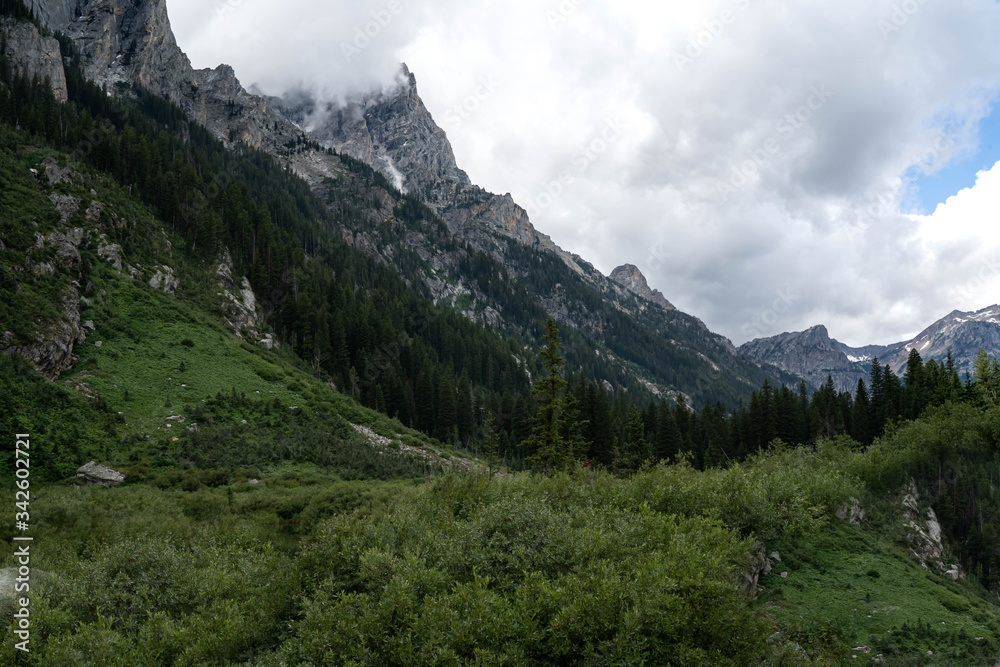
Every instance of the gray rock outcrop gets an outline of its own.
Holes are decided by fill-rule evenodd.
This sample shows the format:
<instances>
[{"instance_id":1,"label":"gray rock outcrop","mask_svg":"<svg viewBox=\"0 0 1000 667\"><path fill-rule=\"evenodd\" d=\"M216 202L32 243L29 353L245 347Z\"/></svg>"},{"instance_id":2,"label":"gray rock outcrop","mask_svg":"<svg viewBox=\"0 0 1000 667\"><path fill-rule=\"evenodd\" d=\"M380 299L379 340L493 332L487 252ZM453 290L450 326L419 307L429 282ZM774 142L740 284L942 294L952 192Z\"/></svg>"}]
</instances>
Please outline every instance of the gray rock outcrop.
<instances>
[{"instance_id":1,"label":"gray rock outcrop","mask_svg":"<svg viewBox=\"0 0 1000 667\"><path fill-rule=\"evenodd\" d=\"M79 468L76 477L81 478L91 484L98 484L104 486L118 485L125 481L125 475L115 470L91 461Z\"/></svg>"},{"instance_id":2,"label":"gray rock outcrop","mask_svg":"<svg viewBox=\"0 0 1000 667\"><path fill-rule=\"evenodd\" d=\"M901 502L903 513L903 524L908 530L907 540L910 544L909 553L922 567L937 574L948 576L955 580L966 577L958 564L947 564L945 557L946 550L942 538L942 530L934 511L930 506L923 510L920 505L920 497L915 483L912 480L904 492Z\"/></svg>"},{"instance_id":3,"label":"gray rock outcrop","mask_svg":"<svg viewBox=\"0 0 1000 667\"><path fill-rule=\"evenodd\" d=\"M222 308L224 316L224 322L231 331L242 338L246 337L253 341L262 338L257 328L260 317L257 304L257 299L247 278L242 276L238 284L234 281L232 274L233 265L230 253L226 250L219 259L216 272L220 293L223 298Z\"/></svg>"},{"instance_id":4,"label":"gray rock outcrop","mask_svg":"<svg viewBox=\"0 0 1000 667\"><path fill-rule=\"evenodd\" d=\"M20 355L48 379L55 379L76 362L75 347L85 341L86 331L80 326L80 247L88 236L88 231L82 228L69 226L68 220L79 209L80 201L73 197L51 193L49 200L60 216L60 221L46 235L36 231L34 244L24 253L23 263L15 268L15 275L53 276L63 284L56 305L57 317L35 319L29 333L22 332L18 338L11 331L0 334L0 351ZM69 170L57 168L54 161L48 160L42 163L43 178L60 181L69 177Z\"/></svg>"},{"instance_id":5,"label":"gray rock outcrop","mask_svg":"<svg viewBox=\"0 0 1000 667\"><path fill-rule=\"evenodd\" d=\"M860 525L866 515L865 511L861 507L857 498L851 498L849 502L842 505L836 510L835 515L838 519L847 521L853 525Z\"/></svg>"},{"instance_id":6,"label":"gray rock outcrop","mask_svg":"<svg viewBox=\"0 0 1000 667\"><path fill-rule=\"evenodd\" d=\"M180 280L175 276L172 268L168 266L162 265L157 268L152 278L150 279L149 284L153 289L162 291L169 294L174 293L180 286Z\"/></svg>"},{"instance_id":7,"label":"gray rock outcrop","mask_svg":"<svg viewBox=\"0 0 1000 667\"><path fill-rule=\"evenodd\" d=\"M79 284L74 282L62 292L62 316L55 320L41 325L31 340L16 343L11 340L0 343L5 353L16 353L25 359L37 370L52 381L75 363L74 348L81 338L81 332L79 320Z\"/></svg>"}]
</instances>

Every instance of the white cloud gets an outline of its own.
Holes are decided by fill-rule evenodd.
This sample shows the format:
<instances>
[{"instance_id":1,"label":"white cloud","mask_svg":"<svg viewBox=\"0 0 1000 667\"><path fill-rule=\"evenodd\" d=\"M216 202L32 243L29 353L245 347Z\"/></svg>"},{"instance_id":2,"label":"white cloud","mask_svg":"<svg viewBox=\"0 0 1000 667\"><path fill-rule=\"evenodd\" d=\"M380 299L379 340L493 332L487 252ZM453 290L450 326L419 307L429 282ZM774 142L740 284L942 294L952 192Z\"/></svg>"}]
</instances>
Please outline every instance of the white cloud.
<instances>
[{"instance_id":1,"label":"white cloud","mask_svg":"<svg viewBox=\"0 0 1000 667\"><path fill-rule=\"evenodd\" d=\"M993 304L1000 296L1000 246L996 232L1000 207L1000 161L990 169L979 172L974 186L961 191L937 207L933 214L925 216L909 216L920 225L916 236L923 245L926 256L934 258L937 264L926 267L931 273L950 277L942 283L948 302L954 309L967 310Z\"/></svg>"},{"instance_id":2,"label":"white cloud","mask_svg":"<svg viewBox=\"0 0 1000 667\"><path fill-rule=\"evenodd\" d=\"M827 323L832 335L853 344L900 341L954 308L974 309L1000 301L996 280L962 293L1000 245L986 223L1000 193L998 167L980 176L978 183L925 218L905 215L911 187L905 176L915 167L933 171L955 154L975 152L975 124L986 115L1000 85L1000 11L993 0L924 1L848 0L837 4L762 0L716 0L704 3L650 3L637 0L479 0L435 2L432 8L409 0L349 63L340 49L389 2L219 0L234 6L222 15L193 0L169 0L178 40L198 67L230 62L246 85L256 82L271 93L301 81L336 93L387 82L401 59L411 65L427 107L450 135L459 163L476 183L528 205L569 169L573 180L532 221L561 244L607 272L623 262L636 263L672 302L738 342L791 286L796 294L760 335ZM573 170L579 149L617 118L626 128L584 169ZM485 76L501 84L457 124L448 113L475 92ZM719 186L744 166L748 183L720 197ZM833 93L820 103L813 90L819 86Z\"/></svg>"}]
</instances>

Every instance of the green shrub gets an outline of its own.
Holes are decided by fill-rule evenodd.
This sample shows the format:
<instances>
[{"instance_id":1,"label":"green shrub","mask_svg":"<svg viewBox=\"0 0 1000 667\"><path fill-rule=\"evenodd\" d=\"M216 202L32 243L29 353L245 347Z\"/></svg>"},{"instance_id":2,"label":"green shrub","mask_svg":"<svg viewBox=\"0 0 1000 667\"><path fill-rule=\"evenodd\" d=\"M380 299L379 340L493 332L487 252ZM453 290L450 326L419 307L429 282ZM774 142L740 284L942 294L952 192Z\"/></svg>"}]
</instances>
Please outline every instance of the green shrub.
<instances>
[{"instance_id":1,"label":"green shrub","mask_svg":"<svg viewBox=\"0 0 1000 667\"><path fill-rule=\"evenodd\" d=\"M748 664L764 653L760 620L747 610L733 577L751 545L713 520L700 517L680 518L654 511L649 504L607 505L599 490L633 485L597 472L547 479L524 475L499 482L446 476L425 490L402 489L392 505L364 516L337 515L320 524L304 548L301 561L308 578L318 586L292 639L282 650L282 659L291 664L319 661L327 650L344 662L426 664L433 655L500 665L530 654L536 663Z\"/></svg>"}]
</instances>

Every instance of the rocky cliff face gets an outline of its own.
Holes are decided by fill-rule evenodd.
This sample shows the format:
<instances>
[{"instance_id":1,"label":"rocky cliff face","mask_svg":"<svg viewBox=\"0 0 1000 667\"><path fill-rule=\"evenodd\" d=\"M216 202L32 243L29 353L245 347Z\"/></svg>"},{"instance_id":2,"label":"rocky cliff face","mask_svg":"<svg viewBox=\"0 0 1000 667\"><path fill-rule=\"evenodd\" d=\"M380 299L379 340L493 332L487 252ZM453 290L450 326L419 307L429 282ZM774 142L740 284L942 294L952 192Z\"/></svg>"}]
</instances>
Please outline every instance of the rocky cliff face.
<instances>
[{"instance_id":1,"label":"rocky cliff face","mask_svg":"<svg viewBox=\"0 0 1000 667\"><path fill-rule=\"evenodd\" d=\"M84 0L24 0L24 4L29 7L37 19L51 31L60 31L81 14L81 7Z\"/></svg>"},{"instance_id":2,"label":"rocky cliff face","mask_svg":"<svg viewBox=\"0 0 1000 667\"><path fill-rule=\"evenodd\" d=\"M415 75L403 64L393 87L342 101L321 101L308 91L293 91L280 98L271 98L271 107L293 121L322 146L361 160L381 172L401 191L418 195L437 213L455 235L488 252L502 255L502 246L497 244L494 237L513 240L523 245L555 253L576 273L585 273L579 261L554 243L549 236L534 229L526 211L507 194L495 195L471 183L467 175L458 165L447 134L436 124L419 95Z\"/></svg>"},{"instance_id":3,"label":"rocky cliff face","mask_svg":"<svg viewBox=\"0 0 1000 667\"><path fill-rule=\"evenodd\" d=\"M249 94L240 84L230 66L222 65L214 69L195 70L177 44L170 26L165 0L32 0L29 5L48 30L61 32L70 37L80 54L85 73L88 78L113 90L116 84L137 84L178 104L192 117L226 142L236 141L288 157L285 145L304 136L290 121L270 112L265 98Z\"/></svg>"},{"instance_id":4,"label":"rocky cliff face","mask_svg":"<svg viewBox=\"0 0 1000 667\"><path fill-rule=\"evenodd\" d=\"M17 74L29 77L36 77L50 81L55 98L61 102L67 100L66 80L58 41L54 38L41 35L33 25L25 23L18 23L11 19L0 19L0 32L6 37L6 46L5 53Z\"/></svg>"},{"instance_id":5,"label":"rocky cliff face","mask_svg":"<svg viewBox=\"0 0 1000 667\"><path fill-rule=\"evenodd\" d=\"M393 86L386 90L350 99L343 103L318 100L307 91L295 91L274 102L285 114L325 147L332 148L368 163L386 174L400 190L428 194L440 183L471 185L467 174L458 168L452 148L446 134L435 122L418 94L415 77L404 63Z\"/></svg>"},{"instance_id":6,"label":"rocky cliff face","mask_svg":"<svg viewBox=\"0 0 1000 667\"><path fill-rule=\"evenodd\" d=\"M158 94L173 98L182 88L194 84L190 63L178 47L170 28L165 0L138 2L126 0L81 0L71 3L60 0L32 0L33 8L49 30L62 32L72 39L83 56L84 72L93 80L111 87L118 82L137 83Z\"/></svg>"},{"instance_id":7,"label":"rocky cliff face","mask_svg":"<svg viewBox=\"0 0 1000 667\"><path fill-rule=\"evenodd\" d=\"M645 277L635 265L625 264L615 269L611 274L610 278L617 283L625 287L642 298L662 307L667 310L677 310L674 306L669 302L659 290L651 289L648 284Z\"/></svg>"},{"instance_id":8,"label":"rocky cliff face","mask_svg":"<svg viewBox=\"0 0 1000 667\"><path fill-rule=\"evenodd\" d=\"M838 391L854 392L859 378L867 377L869 368L862 362L852 361L842 349L839 343L831 338L825 326L819 325L803 332L787 333L768 338L751 341L741 346L738 351L759 362L771 364L802 378L815 390L831 376Z\"/></svg>"}]
</instances>

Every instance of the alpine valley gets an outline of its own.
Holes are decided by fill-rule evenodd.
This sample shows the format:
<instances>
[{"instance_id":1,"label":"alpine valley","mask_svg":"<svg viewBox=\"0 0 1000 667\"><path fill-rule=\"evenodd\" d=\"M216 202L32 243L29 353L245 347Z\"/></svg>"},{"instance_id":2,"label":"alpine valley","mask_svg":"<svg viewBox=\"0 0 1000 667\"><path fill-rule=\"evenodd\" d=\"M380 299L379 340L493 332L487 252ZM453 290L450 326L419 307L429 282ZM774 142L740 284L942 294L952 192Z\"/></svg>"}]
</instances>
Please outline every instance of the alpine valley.
<instances>
[{"instance_id":1,"label":"alpine valley","mask_svg":"<svg viewBox=\"0 0 1000 667\"><path fill-rule=\"evenodd\" d=\"M630 263L606 276L535 228L519 203L472 184L418 93L416 76L403 64L390 88L334 101L303 88L275 98L245 89L230 66L196 70L174 40L165 0L0 0L0 439L0 486L11 516L0 522L0 604L8 618L0 660L9 665L595 665L994 664L1000 649L1000 306L947 316L908 342L854 349L832 339L824 326L736 345L678 309ZM31 536L30 589L14 551Z\"/></svg>"}]
</instances>

